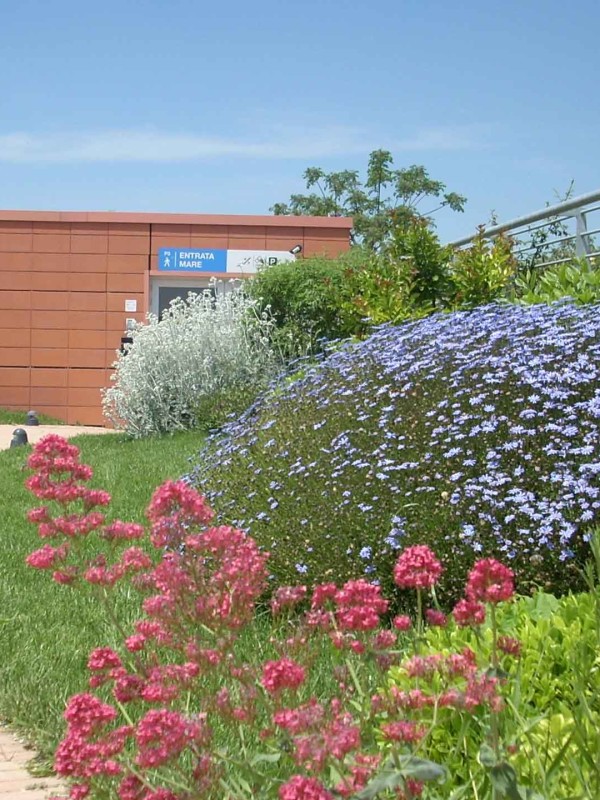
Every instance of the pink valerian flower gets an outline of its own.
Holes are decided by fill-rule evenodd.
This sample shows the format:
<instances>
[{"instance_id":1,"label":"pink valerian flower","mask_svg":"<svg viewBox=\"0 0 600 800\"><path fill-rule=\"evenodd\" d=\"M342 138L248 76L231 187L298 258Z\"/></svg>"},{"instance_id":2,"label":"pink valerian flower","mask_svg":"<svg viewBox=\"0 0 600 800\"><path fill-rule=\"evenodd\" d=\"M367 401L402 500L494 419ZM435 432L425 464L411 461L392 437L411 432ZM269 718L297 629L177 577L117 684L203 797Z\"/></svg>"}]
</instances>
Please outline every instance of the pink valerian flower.
<instances>
[{"instance_id":1,"label":"pink valerian flower","mask_svg":"<svg viewBox=\"0 0 600 800\"><path fill-rule=\"evenodd\" d=\"M377 755L371 756L356 754L354 757L354 763L349 766L350 775L344 777L342 781L335 786L335 792L344 798L348 798L365 788L368 782L379 766L381 762L381 757Z\"/></svg>"},{"instance_id":2,"label":"pink valerian flower","mask_svg":"<svg viewBox=\"0 0 600 800\"><path fill-rule=\"evenodd\" d=\"M397 800L414 800L414 798L418 797L422 794L425 787L425 784L412 778L406 778L405 782L406 786L406 791L400 789L397 794Z\"/></svg>"},{"instance_id":3,"label":"pink valerian flower","mask_svg":"<svg viewBox=\"0 0 600 800\"><path fill-rule=\"evenodd\" d=\"M395 721L381 724L381 730L386 740L391 741L396 741L406 743L415 743L421 740L426 732L426 728L411 721Z\"/></svg>"},{"instance_id":4,"label":"pink valerian flower","mask_svg":"<svg viewBox=\"0 0 600 800\"><path fill-rule=\"evenodd\" d=\"M497 642L498 648L503 652L516 658L520 657L522 645L521 642L515 638L507 636L499 636Z\"/></svg>"},{"instance_id":5,"label":"pink valerian flower","mask_svg":"<svg viewBox=\"0 0 600 800\"><path fill-rule=\"evenodd\" d=\"M412 622L410 617L406 615L399 615L394 618L392 623L394 627L398 630L403 631L408 631L412 626Z\"/></svg>"},{"instance_id":6,"label":"pink valerian flower","mask_svg":"<svg viewBox=\"0 0 600 800\"><path fill-rule=\"evenodd\" d=\"M168 547L175 548L181 544L186 533L190 533L207 524L213 519L214 513L206 503L205 498L183 481L166 481L154 493L146 513L151 523L151 532L150 537L153 545L158 548Z\"/></svg>"},{"instance_id":7,"label":"pink valerian flower","mask_svg":"<svg viewBox=\"0 0 600 800\"><path fill-rule=\"evenodd\" d=\"M445 627L447 624L447 619L446 615L442 612L438 610L434 609L427 609L425 612L425 617L429 625L433 627Z\"/></svg>"},{"instance_id":8,"label":"pink valerian flower","mask_svg":"<svg viewBox=\"0 0 600 800\"><path fill-rule=\"evenodd\" d=\"M280 800L333 800L333 795L325 789L322 783L315 778L307 777L299 775L294 775L279 788L278 796Z\"/></svg>"},{"instance_id":9,"label":"pink valerian flower","mask_svg":"<svg viewBox=\"0 0 600 800\"><path fill-rule=\"evenodd\" d=\"M442 573L443 569L441 564L431 549L424 545L417 545L408 548L400 555L394 568L394 582L401 588L427 589L434 587Z\"/></svg>"},{"instance_id":10,"label":"pink valerian flower","mask_svg":"<svg viewBox=\"0 0 600 800\"><path fill-rule=\"evenodd\" d=\"M288 658L284 658L274 661L269 661L265 663L261 680L263 687L271 694L275 694L284 689L296 689L304 683L306 675L305 670L302 666Z\"/></svg>"},{"instance_id":11,"label":"pink valerian flower","mask_svg":"<svg viewBox=\"0 0 600 800\"><path fill-rule=\"evenodd\" d=\"M105 526L100 535L105 539L110 541L115 540L134 540L142 538L144 534L144 527L135 523L128 523L118 520Z\"/></svg>"},{"instance_id":12,"label":"pink valerian flower","mask_svg":"<svg viewBox=\"0 0 600 800\"><path fill-rule=\"evenodd\" d=\"M392 630L384 629L377 633L373 639L373 645L376 650L386 650L396 645L397 641L396 636Z\"/></svg>"},{"instance_id":13,"label":"pink valerian flower","mask_svg":"<svg viewBox=\"0 0 600 800\"><path fill-rule=\"evenodd\" d=\"M482 674L473 673L469 676L465 693L465 708L470 711L479 706L488 706L492 711L497 712L503 709L504 703L503 699L499 693L500 682L498 678L492 677Z\"/></svg>"},{"instance_id":14,"label":"pink valerian flower","mask_svg":"<svg viewBox=\"0 0 600 800\"><path fill-rule=\"evenodd\" d=\"M122 667L122 662L120 657L111 647L99 647L91 652L87 664L88 669L92 672L99 672Z\"/></svg>"},{"instance_id":15,"label":"pink valerian flower","mask_svg":"<svg viewBox=\"0 0 600 800\"><path fill-rule=\"evenodd\" d=\"M152 565L152 560L140 547L131 547L122 552L120 563L128 572L137 572L149 569Z\"/></svg>"},{"instance_id":16,"label":"pink valerian flower","mask_svg":"<svg viewBox=\"0 0 600 800\"><path fill-rule=\"evenodd\" d=\"M135 762L142 768L155 768L166 763L178 755L192 743L198 743L206 738L206 730L201 722L187 719L177 712L160 709L148 711L136 726L135 737L139 749Z\"/></svg>"},{"instance_id":17,"label":"pink valerian flower","mask_svg":"<svg viewBox=\"0 0 600 800\"><path fill-rule=\"evenodd\" d=\"M285 708L275 712L273 716L273 722L276 726L287 730L293 734L297 734L305 732L312 729L318 729L321 725L325 715L325 711L322 705L314 697L307 703L299 706L293 709L289 708Z\"/></svg>"},{"instance_id":18,"label":"pink valerian flower","mask_svg":"<svg viewBox=\"0 0 600 800\"><path fill-rule=\"evenodd\" d=\"M308 771L315 772L322 771L329 760L342 761L349 753L358 751L361 745L360 729L350 714L337 712L332 701L333 716L319 727L303 734L293 736L294 752L294 760Z\"/></svg>"},{"instance_id":19,"label":"pink valerian flower","mask_svg":"<svg viewBox=\"0 0 600 800\"><path fill-rule=\"evenodd\" d=\"M300 603L307 595L307 588L304 584L299 586L284 586L277 589L271 601L271 610L274 615L279 613L284 609L292 609Z\"/></svg>"},{"instance_id":20,"label":"pink valerian flower","mask_svg":"<svg viewBox=\"0 0 600 800\"><path fill-rule=\"evenodd\" d=\"M140 779L134 775L128 775L121 780L117 793L119 800L142 800L143 795L146 790L146 788Z\"/></svg>"},{"instance_id":21,"label":"pink valerian flower","mask_svg":"<svg viewBox=\"0 0 600 800\"><path fill-rule=\"evenodd\" d=\"M64 717L70 728L75 729L85 737L117 718L117 712L115 708L101 701L93 695L88 693L83 693L71 697L64 713Z\"/></svg>"},{"instance_id":22,"label":"pink valerian flower","mask_svg":"<svg viewBox=\"0 0 600 800\"><path fill-rule=\"evenodd\" d=\"M455 606L452 612L455 621L458 626L464 627L480 625L485 622L486 614L486 610L484 605L476 600L466 598L460 600Z\"/></svg>"},{"instance_id":23,"label":"pink valerian flower","mask_svg":"<svg viewBox=\"0 0 600 800\"><path fill-rule=\"evenodd\" d=\"M338 588L335 583L326 583L324 584L319 584L314 587L311 603L311 609L314 610L320 609L327 605L330 600L332 603L338 591Z\"/></svg>"},{"instance_id":24,"label":"pink valerian flower","mask_svg":"<svg viewBox=\"0 0 600 800\"><path fill-rule=\"evenodd\" d=\"M58 547L53 547L47 544L41 548L31 553L26 559L27 565L37 569L54 569L64 562L68 556L69 550L68 544L64 544Z\"/></svg>"},{"instance_id":25,"label":"pink valerian flower","mask_svg":"<svg viewBox=\"0 0 600 800\"><path fill-rule=\"evenodd\" d=\"M341 589L337 590L334 596L336 607L335 615L338 626L342 630L366 631L375 629L379 624L380 615L386 612L389 604L381 595L381 587L362 579L347 582Z\"/></svg>"},{"instance_id":26,"label":"pink valerian flower","mask_svg":"<svg viewBox=\"0 0 600 800\"><path fill-rule=\"evenodd\" d=\"M467 578L466 595L471 600L495 604L511 599L515 593L514 584L514 573L506 566L494 559L490 558L477 561Z\"/></svg>"}]
</instances>

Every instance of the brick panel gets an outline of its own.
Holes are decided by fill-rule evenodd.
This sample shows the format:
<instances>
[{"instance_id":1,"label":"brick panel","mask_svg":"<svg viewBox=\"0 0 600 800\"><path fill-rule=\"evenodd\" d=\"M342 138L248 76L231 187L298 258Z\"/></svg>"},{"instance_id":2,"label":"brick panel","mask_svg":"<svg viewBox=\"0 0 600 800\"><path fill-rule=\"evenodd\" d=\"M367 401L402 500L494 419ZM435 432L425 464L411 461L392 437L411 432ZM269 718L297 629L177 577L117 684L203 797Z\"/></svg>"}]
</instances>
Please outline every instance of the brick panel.
<instances>
[{"instance_id":1,"label":"brick panel","mask_svg":"<svg viewBox=\"0 0 600 800\"><path fill-rule=\"evenodd\" d=\"M0 233L0 252L28 252L32 250L32 241L33 235L30 233Z\"/></svg>"},{"instance_id":2,"label":"brick panel","mask_svg":"<svg viewBox=\"0 0 600 800\"><path fill-rule=\"evenodd\" d=\"M69 387L76 387L85 388L90 387L94 388L103 387L108 385L108 378L106 370L102 369L81 369L73 368L68 370L68 383Z\"/></svg>"},{"instance_id":3,"label":"brick panel","mask_svg":"<svg viewBox=\"0 0 600 800\"><path fill-rule=\"evenodd\" d=\"M72 368L74 367L105 368L105 353L104 349L88 349L72 348L67 351L68 355L68 366Z\"/></svg>"},{"instance_id":4,"label":"brick panel","mask_svg":"<svg viewBox=\"0 0 600 800\"><path fill-rule=\"evenodd\" d=\"M31 312L31 325L32 329L54 329L63 330L68 329L69 321L68 312L55 310L35 310Z\"/></svg>"},{"instance_id":5,"label":"brick panel","mask_svg":"<svg viewBox=\"0 0 600 800\"><path fill-rule=\"evenodd\" d=\"M16 387L18 386L4 387L0 386L0 407L6 407L10 405L24 408L28 408L30 405L30 391L29 387Z\"/></svg>"},{"instance_id":6,"label":"brick panel","mask_svg":"<svg viewBox=\"0 0 600 800\"><path fill-rule=\"evenodd\" d=\"M7 290L27 290L31 289L31 273L25 271L13 273L9 271L0 271L0 291Z\"/></svg>"},{"instance_id":7,"label":"brick panel","mask_svg":"<svg viewBox=\"0 0 600 800\"><path fill-rule=\"evenodd\" d=\"M71 237L71 254L104 254L108 253L108 241L109 237L105 235L79 235Z\"/></svg>"},{"instance_id":8,"label":"brick panel","mask_svg":"<svg viewBox=\"0 0 600 800\"><path fill-rule=\"evenodd\" d=\"M0 329L0 347L29 347L31 344L31 332L28 326L20 328L16 328Z\"/></svg>"},{"instance_id":9,"label":"brick panel","mask_svg":"<svg viewBox=\"0 0 600 800\"><path fill-rule=\"evenodd\" d=\"M53 292L47 292L33 291L31 294L31 306L32 310L55 310L66 311L68 306L68 293L59 291Z\"/></svg>"},{"instance_id":10,"label":"brick panel","mask_svg":"<svg viewBox=\"0 0 600 800\"><path fill-rule=\"evenodd\" d=\"M109 259L108 255L104 253L71 253L68 259L68 271L73 274L85 272L102 273L106 272L107 266Z\"/></svg>"},{"instance_id":11,"label":"brick panel","mask_svg":"<svg viewBox=\"0 0 600 800\"><path fill-rule=\"evenodd\" d=\"M68 347L78 349L100 349L105 347L106 335L105 330L70 330L68 333Z\"/></svg>"},{"instance_id":12,"label":"brick panel","mask_svg":"<svg viewBox=\"0 0 600 800\"><path fill-rule=\"evenodd\" d=\"M30 270L32 266L33 254L29 252L18 252L4 253L0 252L0 271L7 271L11 272L26 271Z\"/></svg>"},{"instance_id":13,"label":"brick panel","mask_svg":"<svg viewBox=\"0 0 600 800\"><path fill-rule=\"evenodd\" d=\"M74 272L69 274L68 278L69 288L71 291L82 292L105 292L106 288L107 278L106 273L90 273Z\"/></svg>"},{"instance_id":14,"label":"brick panel","mask_svg":"<svg viewBox=\"0 0 600 800\"><path fill-rule=\"evenodd\" d=\"M30 293L27 291L8 291L2 290L0 293L0 310L24 310L30 308Z\"/></svg>"},{"instance_id":15,"label":"brick panel","mask_svg":"<svg viewBox=\"0 0 600 800\"><path fill-rule=\"evenodd\" d=\"M37 348L64 348L68 347L69 333L67 330L55 329L33 329L31 332L31 346Z\"/></svg>"},{"instance_id":16,"label":"brick panel","mask_svg":"<svg viewBox=\"0 0 600 800\"><path fill-rule=\"evenodd\" d=\"M32 386L31 391L31 397L30 401L35 410L39 410L38 406L46 406L50 405L59 406L67 406L68 389L64 388L52 387L38 387Z\"/></svg>"},{"instance_id":17,"label":"brick panel","mask_svg":"<svg viewBox=\"0 0 600 800\"><path fill-rule=\"evenodd\" d=\"M116 236L110 235L108 243L108 250L109 254L130 254L147 255L149 244L149 236Z\"/></svg>"},{"instance_id":18,"label":"brick panel","mask_svg":"<svg viewBox=\"0 0 600 800\"><path fill-rule=\"evenodd\" d=\"M57 254L45 253L31 253L31 270L38 272L68 272L70 268L69 263L70 255L61 253Z\"/></svg>"},{"instance_id":19,"label":"brick panel","mask_svg":"<svg viewBox=\"0 0 600 800\"><path fill-rule=\"evenodd\" d=\"M40 253L70 253L70 237L68 233L66 234L53 233L49 234L38 234L34 233L32 241L32 251Z\"/></svg>"},{"instance_id":20,"label":"brick panel","mask_svg":"<svg viewBox=\"0 0 600 800\"><path fill-rule=\"evenodd\" d=\"M30 371L29 367L24 368L20 368L0 366L0 387L5 386L29 386L30 380Z\"/></svg>"},{"instance_id":21,"label":"brick panel","mask_svg":"<svg viewBox=\"0 0 600 800\"><path fill-rule=\"evenodd\" d=\"M64 348L31 348L31 365L34 367L64 367L68 366L68 361L69 351Z\"/></svg>"},{"instance_id":22,"label":"brick panel","mask_svg":"<svg viewBox=\"0 0 600 800\"><path fill-rule=\"evenodd\" d=\"M50 271L46 272L31 272L31 288L35 291L59 291L63 292L68 290L69 286L69 274L66 272L59 272Z\"/></svg>"},{"instance_id":23,"label":"brick panel","mask_svg":"<svg viewBox=\"0 0 600 800\"><path fill-rule=\"evenodd\" d=\"M104 328L106 324L106 313L97 311L76 311L72 310L68 312L67 323L67 329L74 329L99 330Z\"/></svg>"},{"instance_id":24,"label":"brick panel","mask_svg":"<svg viewBox=\"0 0 600 800\"><path fill-rule=\"evenodd\" d=\"M2 311L0 314L0 330L13 328L18 329L29 328L31 323L31 312L28 310L11 310L7 309Z\"/></svg>"},{"instance_id":25,"label":"brick panel","mask_svg":"<svg viewBox=\"0 0 600 800\"><path fill-rule=\"evenodd\" d=\"M30 367L30 349L13 347L8 348L0 346L0 365L8 367Z\"/></svg>"},{"instance_id":26,"label":"brick panel","mask_svg":"<svg viewBox=\"0 0 600 800\"><path fill-rule=\"evenodd\" d=\"M146 272L148 268L149 258L148 254L112 254L107 257L107 271L109 274L114 273L142 273Z\"/></svg>"},{"instance_id":27,"label":"brick panel","mask_svg":"<svg viewBox=\"0 0 600 800\"><path fill-rule=\"evenodd\" d=\"M142 293L144 289L145 276L142 274L127 274L112 273L107 276L106 286L107 292Z\"/></svg>"},{"instance_id":28,"label":"brick panel","mask_svg":"<svg viewBox=\"0 0 600 800\"><path fill-rule=\"evenodd\" d=\"M103 416L101 408L85 407L69 407L67 411L67 423L73 425L79 425L102 426L106 425L106 421Z\"/></svg>"},{"instance_id":29,"label":"brick panel","mask_svg":"<svg viewBox=\"0 0 600 800\"><path fill-rule=\"evenodd\" d=\"M105 293L93 292L95 293L81 292L69 292L69 309L73 311L87 311L102 312L106 310L106 297Z\"/></svg>"},{"instance_id":30,"label":"brick panel","mask_svg":"<svg viewBox=\"0 0 600 800\"><path fill-rule=\"evenodd\" d=\"M31 385L41 387L54 387L58 388L67 387L68 371L63 368L34 368L31 372Z\"/></svg>"},{"instance_id":31,"label":"brick panel","mask_svg":"<svg viewBox=\"0 0 600 800\"><path fill-rule=\"evenodd\" d=\"M69 387L68 392L68 405L73 406L86 407L84 406L97 407L101 404L101 395L99 387L93 388L75 388Z\"/></svg>"},{"instance_id":32,"label":"brick panel","mask_svg":"<svg viewBox=\"0 0 600 800\"><path fill-rule=\"evenodd\" d=\"M210 235L192 235L190 242L190 247L194 249L227 249L228 245L228 238L226 234L220 236Z\"/></svg>"}]
</instances>

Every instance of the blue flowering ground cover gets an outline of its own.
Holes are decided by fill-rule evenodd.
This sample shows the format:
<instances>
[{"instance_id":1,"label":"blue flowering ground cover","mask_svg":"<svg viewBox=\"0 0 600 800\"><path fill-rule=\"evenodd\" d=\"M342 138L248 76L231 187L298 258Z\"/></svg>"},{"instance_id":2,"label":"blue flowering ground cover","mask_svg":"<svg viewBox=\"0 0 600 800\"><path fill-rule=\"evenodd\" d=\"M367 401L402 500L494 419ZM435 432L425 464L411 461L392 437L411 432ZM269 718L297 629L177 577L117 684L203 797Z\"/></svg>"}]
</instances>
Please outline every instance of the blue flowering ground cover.
<instances>
[{"instance_id":1,"label":"blue flowering ground cover","mask_svg":"<svg viewBox=\"0 0 600 800\"><path fill-rule=\"evenodd\" d=\"M459 593L466 571L477 557L496 556L515 568L521 591L537 585L558 592L576 587L586 554L589 530L600 518L600 306L578 306L563 302L549 306L520 307L494 304L470 311L436 315L396 327L384 325L363 341L342 343L320 363L304 371L299 379L272 389L236 420L209 439L190 478L216 508L219 520L245 528L271 553L272 584L337 580L366 576L391 591L391 566L399 550L416 542L430 544L447 564L442 593L450 602Z\"/></svg>"}]
</instances>

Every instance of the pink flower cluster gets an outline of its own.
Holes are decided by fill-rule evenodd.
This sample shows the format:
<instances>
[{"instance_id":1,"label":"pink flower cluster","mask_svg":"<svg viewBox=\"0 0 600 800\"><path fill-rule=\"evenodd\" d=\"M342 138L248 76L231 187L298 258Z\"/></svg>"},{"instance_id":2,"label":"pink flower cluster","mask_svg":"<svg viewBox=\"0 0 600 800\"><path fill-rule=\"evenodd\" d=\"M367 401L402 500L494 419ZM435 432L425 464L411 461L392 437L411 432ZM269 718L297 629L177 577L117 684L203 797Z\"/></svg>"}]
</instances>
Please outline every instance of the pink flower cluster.
<instances>
[{"instance_id":1,"label":"pink flower cluster","mask_svg":"<svg viewBox=\"0 0 600 800\"><path fill-rule=\"evenodd\" d=\"M431 588L437 583L443 571L441 564L431 549L424 545L416 545L405 549L399 557L394 568L394 581L400 588L426 589Z\"/></svg>"},{"instance_id":2,"label":"pink flower cluster","mask_svg":"<svg viewBox=\"0 0 600 800\"><path fill-rule=\"evenodd\" d=\"M34 493L60 507L57 515L48 504L31 512L29 517L47 542L26 559L33 568L54 570L54 579L63 584L81 580L107 589L124 578L143 595L143 613L120 651L98 646L89 656L90 687L114 698L115 706L87 692L71 698L65 713L68 730L56 753L56 772L73 780L70 800L81 800L95 791L122 800L176 800L225 794L228 776L222 741L214 742L210 723L217 717L236 732L248 725L281 754L281 767L290 777L275 776L279 800L331 800L360 793L381 766L381 755L366 752L375 726L388 747L403 753L424 747L429 728L427 715L440 708L498 714L503 704L500 679L479 667L473 650L447 654L415 655L400 664L409 688L393 686L365 701L356 684L379 668L376 686L386 685L385 669L400 661L399 634L413 630L410 616L395 616L391 627L381 628L381 619L390 607L379 586L362 579L313 587L309 610L301 617L298 607L309 599L307 586L282 587L272 595L272 614L291 611L299 617L282 642L271 641L277 656L258 665L250 663L235 643L267 586L267 556L245 532L226 526L210 526L214 515L204 498L183 481L167 482L154 493L148 511L150 544L159 551L153 559L143 547L131 545L146 535L143 526L119 521L108 523L96 507L109 504L108 494L85 487L92 470L79 462L79 450L58 437L47 437L36 447L29 464L37 473L27 482ZM485 622L485 603L495 604L514 595L513 572L492 558L477 562L468 577L465 598L452 610L456 625L477 625ZM394 566L394 581L403 589L433 589L444 568L428 546L407 547ZM321 701L306 698L311 660L317 658L323 634L341 651L335 673L338 689L335 696ZM77 540L95 533L107 551L121 553L115 562L99 549L89 561L76 563ZM408 778L397 798L413 798L422 794L423 784ZM445 628L450 619L438 609L426 609L428 624ZM517 657L520 644L506 635L497 641L500 651ZM319 777L326 774L339 776L330 790ZM128 723L119 725L121 712Z\"/></svg>"}]
</instances>

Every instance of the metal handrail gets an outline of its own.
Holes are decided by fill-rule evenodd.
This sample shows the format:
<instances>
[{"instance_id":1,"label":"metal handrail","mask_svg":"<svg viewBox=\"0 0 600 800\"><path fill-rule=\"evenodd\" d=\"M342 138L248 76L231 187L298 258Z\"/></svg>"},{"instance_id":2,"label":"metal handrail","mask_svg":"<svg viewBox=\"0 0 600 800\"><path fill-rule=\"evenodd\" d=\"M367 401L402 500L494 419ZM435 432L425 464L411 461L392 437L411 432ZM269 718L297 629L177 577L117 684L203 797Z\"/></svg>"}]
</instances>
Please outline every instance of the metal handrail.
<instances>
[{"instance_id":1,"label":"metal handrail","mask_svg":"<svg viewBox=\"0 0 600 800\"><path fill-rule=\"evenodd\" d=\"M564 226L571 220L575 220L575 232L569 236L568 231L554 239L540 243L526 244L518 249L519 253L535 250L542 251L547 248L570 242L575 242L575 256L588 258L597 255L597 246L592 239L592 235L600 232L599 226L588 231L587 218L589 214L600 211L600 189L545 208L534 213L483 229L478 233L450 242L451 247L460 248L473 242L477 235L481 235L485 238L491 238L503 234L510 233L511 237L522 237L549 226L558 224ZM546 262L542 261L536 263L537 267L548 266L569 261L572 255ZM542 221L537 225L532 224Z\"/></svg>"}]
</instances>

